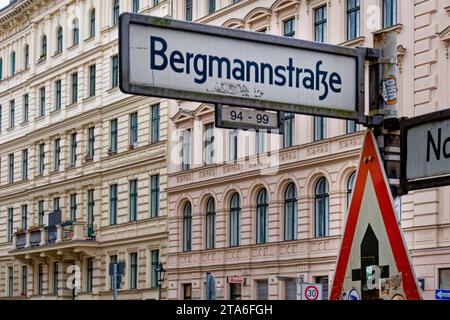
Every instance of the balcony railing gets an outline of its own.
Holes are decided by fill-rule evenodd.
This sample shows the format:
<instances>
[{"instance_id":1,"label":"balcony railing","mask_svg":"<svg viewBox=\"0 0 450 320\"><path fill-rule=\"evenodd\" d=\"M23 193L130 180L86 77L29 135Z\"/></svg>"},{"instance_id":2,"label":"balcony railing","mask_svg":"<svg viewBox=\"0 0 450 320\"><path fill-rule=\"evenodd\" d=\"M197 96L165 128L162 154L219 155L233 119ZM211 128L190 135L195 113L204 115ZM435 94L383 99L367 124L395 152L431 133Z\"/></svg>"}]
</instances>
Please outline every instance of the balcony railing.
<instances>
[{"instance_id":1,"label":"balcony railing","mask_svg":"<svg viewBox=\"0 0 450 320\"><path fill-rule=\"evenodd\" d=\"M25 246L26 248L28 243L29 246L28 247L37 247L40 245L42 236L42 231L39 227L38 229L35 229L29 230L29 241L26 241L26 246Z\"/></svg>"},{"instance_id":2,"label":"balcony railing","mask_svg":"<svg viewBox=\"0 0 450 320\"><path fill-rule=\"evenodd\" d=\"M15 233L13 237L13 248L16 250L32 248L58 244L71 241L96 241L96 226L87 224L81 221L75 222L67 222L49 227L36 227L25 230L21 230Z\"/></svg>"},{"instance_id":3,"label":"balcony railing","mask_svg":"<svg viewBox=\"0 0 450 320\"><path fill-rule=\"evenodd\" d=\"M26 245L26 234L25 232L21 232L16 234L16 247L17 249L21 249L25 247Z\"/></svg>"}]
</instances>

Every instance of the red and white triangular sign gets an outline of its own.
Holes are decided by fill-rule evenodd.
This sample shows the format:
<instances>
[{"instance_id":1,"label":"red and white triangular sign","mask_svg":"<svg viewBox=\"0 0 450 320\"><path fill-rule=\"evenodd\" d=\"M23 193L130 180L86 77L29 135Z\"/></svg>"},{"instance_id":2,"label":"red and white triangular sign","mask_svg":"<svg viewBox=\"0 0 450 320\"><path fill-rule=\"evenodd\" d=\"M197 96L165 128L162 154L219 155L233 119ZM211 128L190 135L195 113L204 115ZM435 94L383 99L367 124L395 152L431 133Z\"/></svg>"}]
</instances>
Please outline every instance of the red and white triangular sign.
<instances>
[{"instance_id":1,"label":"red and white triangular sign","mask_svg":"<svg viewBox=\"0 0 450 320\"><path fill-rule=\"evenodd\" d=\"M395 299L419 300L421 296L411 262L408 250L403 238L402 232L398 224L391 193L374 136L371 130L367 130L364 136L364 142L348 215L335 273L330 300L353 299L379 299L379 292L380 280L392 277L402 280L402 286L397 286L399 291Z\"/></svg>"}]
</instances>

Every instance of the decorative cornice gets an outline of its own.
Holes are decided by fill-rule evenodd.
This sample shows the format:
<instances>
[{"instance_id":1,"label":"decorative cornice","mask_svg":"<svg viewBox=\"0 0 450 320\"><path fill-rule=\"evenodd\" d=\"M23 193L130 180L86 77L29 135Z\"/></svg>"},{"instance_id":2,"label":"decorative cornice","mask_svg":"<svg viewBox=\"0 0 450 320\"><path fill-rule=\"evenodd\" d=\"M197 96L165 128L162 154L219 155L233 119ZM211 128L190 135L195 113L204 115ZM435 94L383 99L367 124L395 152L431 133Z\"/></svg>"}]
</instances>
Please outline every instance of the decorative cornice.
<instances>
[{"instance_id":1,"label":"decorative cornice","mask_svg":"<svg viewBox=\"0 0 450 320\"><path fill-rule=\"evenodd\" d=\"M446 58L449 59L449 55L450 37L450 26L449 26L446 28L441 32L437 34L441 41L443 41L446 48ZM449 9L450 7L450 6L448 7Z\"/></svg>"}]
</instances>

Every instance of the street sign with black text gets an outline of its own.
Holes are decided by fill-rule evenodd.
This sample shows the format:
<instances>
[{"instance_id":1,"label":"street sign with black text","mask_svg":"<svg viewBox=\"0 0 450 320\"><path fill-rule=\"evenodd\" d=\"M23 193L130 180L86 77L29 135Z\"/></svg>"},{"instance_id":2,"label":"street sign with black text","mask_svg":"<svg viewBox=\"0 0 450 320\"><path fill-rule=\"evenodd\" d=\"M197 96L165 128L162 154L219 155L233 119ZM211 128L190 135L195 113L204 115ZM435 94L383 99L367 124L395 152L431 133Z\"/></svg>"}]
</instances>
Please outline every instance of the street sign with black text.
<instances>
[{"instance_id":1,"label":"street sign with black text","mask_svg":"<svg viewBox=\"0 0 450 320\"><path fill-rule=\"evenodd\" d=\"M443 110L408 119L401 119L401 193L405 194L413 190L432 188L448 185L450 185L450 109Z\"/></svg>"},{"instance_id":2,"label":"street sign with black text","mask_svg":"<svg viewBox=\"0 0 450 320\"><path fill-rule=\"evenodd\" d=\"M136 14L125 13L120 16L119 28L120 72L120 88L125 93L225 105L323 116L353 120L363 123L367 119L364 115L364 99L365 93L364 62L366 50L333 45L259 33Z\"/></svg>"}]
</instances>

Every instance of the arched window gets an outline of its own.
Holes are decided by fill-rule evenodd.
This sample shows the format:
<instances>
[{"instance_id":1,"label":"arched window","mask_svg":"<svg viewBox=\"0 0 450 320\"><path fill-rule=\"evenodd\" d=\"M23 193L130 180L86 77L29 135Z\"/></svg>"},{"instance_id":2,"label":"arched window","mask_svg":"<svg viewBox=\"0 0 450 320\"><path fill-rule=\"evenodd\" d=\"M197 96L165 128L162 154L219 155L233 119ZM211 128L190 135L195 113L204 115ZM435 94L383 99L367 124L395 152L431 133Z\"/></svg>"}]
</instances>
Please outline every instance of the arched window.
<instances>
[{"instance_id":1,"label":"arched window","mask_svg":"<svg viewBox=\"0 0 450 320\"><path fill-rule=\"evenodd\" d=\"M296 240L297 238L297 194L295 185L292 183L288 185L285 191L284 200L284 240L287 241Z\"/></svg>"},{"instance_id":2,"label":"arched window","mask_svg":"<svg viewBox=\"0 0 450 320\"><path fill-rule=\"evenodd\" d=\"M47 55L47 39L46 35L43 35L41 41L41 59L45 59Z\"/></svg>"},{"instance_id":3,"label":"arched window","mask_svg":"<svg viewBox=\"0 0 450 320\"><path fill-rule=\"evenodd\" d=\"M206 249L211 249L215 248L215 226L216 220L215 203L214 198L210 197L206 205Z\"/></svg>"},{"instance_id":4,"label":"arched window","mask_svg":"<svg viewBox=\"0 0 450 320\"><path fill-rule=\"evenodd\" d=\"M59 27L57 30L57 48L56 52L59 53L61 53L63 49L63 31L62 27Z\"/></svg>"},{"instance_id":5,"label":"arched window","mask_svg":"<svg viewBox=\"0 0 450 320\"><path fill-rule=\"evenodd\" d=\"M347 211L348 211L350 204L352 194L354 187L356 176L356 172L353 172L349 178L347 184Z\"/></svg>"},{"instance_id":6,"label":"arched window","mask_svg":"<svg viewBox=\"0 0 450 320\"><path fill-rule=\"evenodd\" d=\"M321 178L318 182L316 186L315 193L315 237L325 237L329 235L329 206L328 183L325 178Z\"/></svg>"},{"instance_id":7,"label":"arched window","mask_svg":"<svg viewBox=\"0 0 450 320\"><path fill-rule=\"evenodd\" d=\"M24 48L24 69L28 69L29 67L29 46L27 43Z\"/></svg>"},{"instance_id":8,"label":"arched window","mask_svg":"<svg viewBox=\"0 0 450 320\"><path fill-rule=\"evenodd\" d=\"M185 204L183 212L183 251L187 252L192 250L192 210L191 203L189 202Z\"/></svg>"},{"instance_id":9,"label":"arched window","mask_svg":"<svg viewBox=\"0 0 450 320\"><path fill-rule=\"evenodd\" d=\"M16 54L14 50L11 54L11 76L13 76L15 74L16 70Z\"/></svg>"},{"instance_id":10,"label":"arched window","mask_svg":"<svg viewBox=\"0 0 450 320\"><path fill-rule=\"evenodd\" d=\"M259 244L267 243L268 239L268 228L267 213L268 209L267 196L267 190L264 188L258 193L257 200L256 224L256 243Z\"/></svg>"},{"instance_id":11,"label":"arched window","mask_svg":"<svg viewBox=\"0 0 450 320\"><path fill-rule=\"evenodd\" d=\"M236 193L231 197L230 204L230 245L231 247L240 245L240 210L241 212L240 203L240 197L238 193Z\"/></svg>"},{"instance_id":12,"label":"arched window","mask_svg":"<svg viewBox=\"0 0 450 320\"><path fill-rule=\"evenodd\" d=\"M95 9L92 9L89 16L89 37L91 38L95 36L96 32L96 25L95 27L96 21L96 14Z\"/></svg>"},{"instance_id":13,"label":"arched window","mask_svg":"<svg viewBox=\"0 0 450 320\"><path fill-rule=\"evenodd\" d=\"M78 19L74 19L72 23L73 24L72 37L72 45L76 45L79 44L79 21Z\"/></svg>"},{"instance_id":14,"label":"arched window","mask_svg":"<svg viewBox=\"0 0 450 320\"><path fill-rule=\"evenodd\" d=\"M120 9L119 0L114 0L113 3L113 10L112 15L113 19L112 24L113 22L113 26L117 25L119 21L119 15Z\"/></svg>"}]
</instances>

